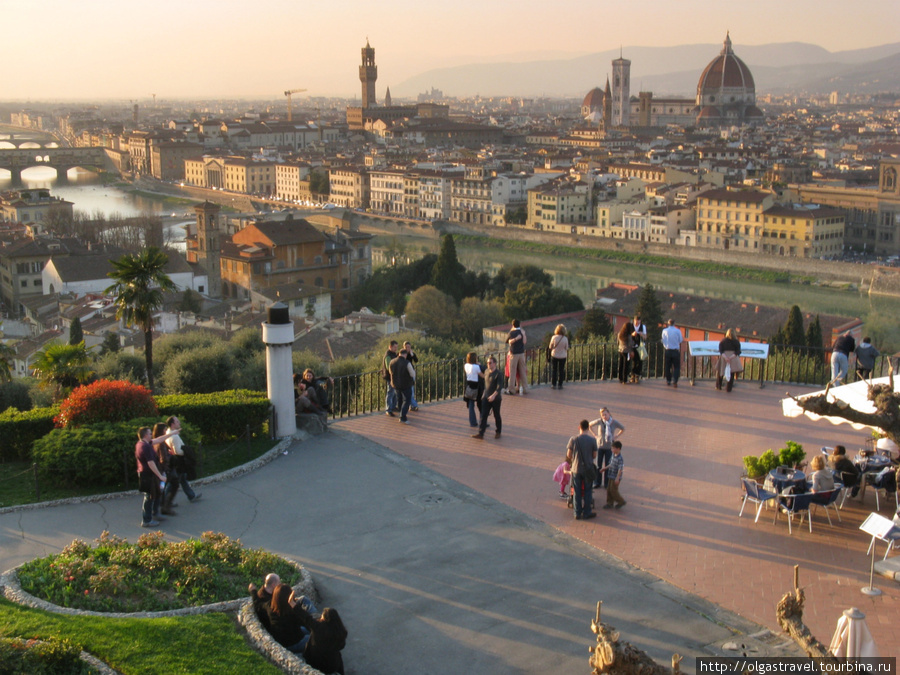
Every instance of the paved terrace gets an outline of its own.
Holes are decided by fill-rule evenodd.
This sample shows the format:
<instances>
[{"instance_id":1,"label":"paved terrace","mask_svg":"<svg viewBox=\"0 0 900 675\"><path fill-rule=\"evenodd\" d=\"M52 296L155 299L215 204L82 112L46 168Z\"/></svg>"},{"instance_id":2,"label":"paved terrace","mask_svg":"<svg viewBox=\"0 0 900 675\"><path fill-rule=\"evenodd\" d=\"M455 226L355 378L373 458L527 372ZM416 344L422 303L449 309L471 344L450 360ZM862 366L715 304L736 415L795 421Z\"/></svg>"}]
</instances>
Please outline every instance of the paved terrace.
<instances>
[{"instance_id":1,"label":"paved terrace","mask_svg":"<svg viewBox=\"0 0 900 675\"><path fill-rule=\"evenodd\" d=\"M812 391L810 387L738 382L731 394L716 391L711 381L682 382L678 388L667 387L663 380L645 382L624 386L616 382L572 384L557 392L546 386L531 389L527 396L505 396L502 406L503 434L497 441L490 430L483 441L470 438L467 414L461 401L425 406L411 414L408 428L384 415L339 422L340 427L360 434L638 568L778 633L775 605L792 586L792 567L800 564L800 583L806 592L804 620L818 639L828 645L843 609L860 607L883 657L900 655L897 619L900 614L900 585L876 574L875 585L885 593L872 599L859 592L869 581L868 537L857 528L875 506L874 490L867 490L864 503L851 498L830 528L822 508L815 511L812 535L806 523L791 536L783 514L773 526L774 510L765 510L754 525L752 503L739 520L742 456L781 448L787 439L802 443L809 459L824 445L844 444L850 453L862 446L867 433L824 421L783 417L780 402L788 389L795 395ZM627 428L622 438L626 468L621 491L628 504L620 510L600 510L595 520L577 521L557 496L558 490L551 477L580 419L595 419L602 404ZM882 515L892 517L893 495L887 507L882 499ZM595 491L597 502L605 504L605 490ZM879 543L878 561L885 547Z\"/></svg>"}]
</instances>

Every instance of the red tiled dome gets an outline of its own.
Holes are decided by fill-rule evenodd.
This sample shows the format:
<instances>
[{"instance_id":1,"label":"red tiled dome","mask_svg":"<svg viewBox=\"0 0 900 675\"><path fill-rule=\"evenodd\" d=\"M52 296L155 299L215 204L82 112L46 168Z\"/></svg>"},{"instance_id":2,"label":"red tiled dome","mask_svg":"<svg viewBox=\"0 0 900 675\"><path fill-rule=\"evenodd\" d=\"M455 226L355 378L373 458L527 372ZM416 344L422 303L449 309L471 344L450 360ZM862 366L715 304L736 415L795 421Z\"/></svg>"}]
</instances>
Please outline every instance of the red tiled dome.
<instances>
[{"instance_id":1,"label":"red tiled dome","mask_svg":"<svg viewBox=\"0 0 900 675\"><path fill-rule=\"evenodd\" d=\"M726 36L723 48L720 54L706 67L701 76L698 85L698 96L702 96L720 91L723 88L741 88L755 92L755 84L751 72L744 62L733 53L730 36Z\"/></svg>"},{"instance_id":2,"label":"red tiled dome","mask_svg":"<svg viewBox=\"0 0 900 675\"><path fill-rule=\"evenodd\" d=\"M604 93L603 90L598 87L591 90L585 97L582 104L582 108L603 110Z\"/></svg>"}]
</instances>

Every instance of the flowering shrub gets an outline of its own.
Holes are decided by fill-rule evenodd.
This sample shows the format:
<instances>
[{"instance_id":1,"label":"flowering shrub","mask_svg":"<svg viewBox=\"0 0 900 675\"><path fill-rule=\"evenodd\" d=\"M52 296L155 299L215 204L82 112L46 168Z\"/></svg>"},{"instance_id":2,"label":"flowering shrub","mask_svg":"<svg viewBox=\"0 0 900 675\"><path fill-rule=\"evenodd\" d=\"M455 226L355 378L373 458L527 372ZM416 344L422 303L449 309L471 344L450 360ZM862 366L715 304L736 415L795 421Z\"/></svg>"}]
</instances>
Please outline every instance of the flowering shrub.
<instances>
[{"instance_id":1,"label":"flowering shrub","mask_svg":"<svg viewBox=\"0 0 900 675\"><path fill-rule=\"evenodd\" d=\"M151 417L159 414L150 390L143 386L124 381L99 380L89 385L78 387L61 404L59 414L53 419L58 428L72 428L99 422L114 422L125 421L141 417Z\"/></svg>"},{"instance_id":2,"label":"flowering shrub","mask_svg":"<svg viewBox=\"0 0 900 675\"><path fill-rule=\"evenodd\" d=\"M250 582L260 583L270 571L279 574L284 582L293 585L301 575L296 568L280 557L260 549L245 549L240 542L219 533L207 532L197 539L171 543L165 541L163 532L145 533L136 544L104 532L93 547L77 539L59 554L25 563L17 572L22 589L33 595L61 606L98 611L128 612L166 610L200 605L243 597Z\"/></svg>"}]
</instances>

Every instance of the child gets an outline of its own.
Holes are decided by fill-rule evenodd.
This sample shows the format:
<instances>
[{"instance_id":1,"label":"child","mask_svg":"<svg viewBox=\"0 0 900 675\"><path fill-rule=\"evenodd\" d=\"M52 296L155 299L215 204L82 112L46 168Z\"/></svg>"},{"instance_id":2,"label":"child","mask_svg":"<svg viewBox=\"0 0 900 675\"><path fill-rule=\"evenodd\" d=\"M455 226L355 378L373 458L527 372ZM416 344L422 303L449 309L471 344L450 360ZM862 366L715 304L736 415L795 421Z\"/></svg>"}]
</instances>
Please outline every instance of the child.
<instances>
[{"instance_id":1,"label":"child","mask_svg":"<svg viewBox=\"0 0 900 675\"><path fill-rule=\"evenodd\" d=\"M608 483L607 490L607 502L602 508L607 509L614 507L618 509L625 505L626 501L622 497L619 492L619 487L624 471L624 460L621 454L622 444L619 440L612 442L612 457L608 465L601 470L607 472Z\"/></svg>"},{"instance_id":2,"label":"child","mask_svg":"<svg viewBox=\"0 0 900 675\"><path fill-rule=\"evenodd\" d=\"M568 460L566 458L556 469L553 475L553 480L559 484L560 488L560 499L568 499L568 487L571 476L571 466Z\"/></svg>"}]
</instances>

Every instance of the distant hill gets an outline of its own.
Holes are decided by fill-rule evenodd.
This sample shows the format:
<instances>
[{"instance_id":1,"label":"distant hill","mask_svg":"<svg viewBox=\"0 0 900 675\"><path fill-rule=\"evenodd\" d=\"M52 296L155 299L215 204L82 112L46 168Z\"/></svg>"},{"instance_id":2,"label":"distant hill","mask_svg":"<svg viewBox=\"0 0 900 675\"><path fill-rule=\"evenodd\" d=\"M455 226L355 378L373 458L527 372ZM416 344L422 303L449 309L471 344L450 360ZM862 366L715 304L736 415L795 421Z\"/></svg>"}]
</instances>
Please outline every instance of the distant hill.
<instances>
[{"instance_id":1,"label":"distant hill","mask_svg":"<svg viewBox=\"0 0 900 675\"><path fill-rule=\"evenodd\" d=\"M796 91L826 93L835 90L845 93L869 93L877 91L900 91L900 43L840 52L830 52L816 45L795 42L752 46L734 45L734 53L751 68L758 93ZM619 56L619 50L611 50L575 58L545 59L512 62L480 63L429 70L390 87L395 96L413 97L434 87L451 96L567 96L580 97L596 86L603 87L611 70L611 61ZM660 47L625 47L621 55L631 60L632 95L641 90L653 91L656 96L694 97L701 70L722 50L719 43Z\"/></svg>"}]
</instances>

